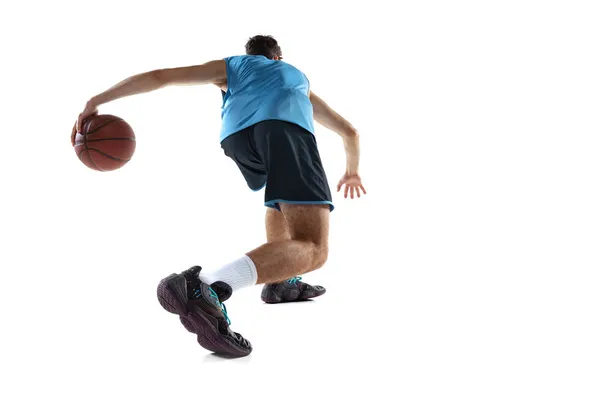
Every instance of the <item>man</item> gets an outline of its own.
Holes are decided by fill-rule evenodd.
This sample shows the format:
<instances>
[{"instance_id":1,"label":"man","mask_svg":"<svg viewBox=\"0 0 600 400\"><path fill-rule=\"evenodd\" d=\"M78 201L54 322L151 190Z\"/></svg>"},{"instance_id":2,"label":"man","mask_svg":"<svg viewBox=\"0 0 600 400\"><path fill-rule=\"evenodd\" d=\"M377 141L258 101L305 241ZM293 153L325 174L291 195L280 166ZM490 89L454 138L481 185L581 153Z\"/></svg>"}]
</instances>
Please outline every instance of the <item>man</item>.
<instances>
[{"instance_id":1,"label":"man","mask_svg":"<svg viewBox=\"0 0 600 400\"><path fill-rule=\"evenodd\" d=\"M252 351L251 343L231 329L224 303L236 289L257 284L265 284L261 298L268 303L302 300L324 294L325 288L304 284L297 276L320 268L326 261L328 254L329 212L334 210L331 195L314 136L313 119L342 136L346 154L346 171L337 186L338 192L344 186L344 197L354 198L366 193L358 173L359 159L359 137L354 127L311 91L307 77L293 66L282 61L282 53L277 41L269 36L255 36L246 43L246 56L235 56L195 66L151 71L127 79L91 99L78 119L76 130L81 131L81 122L97 112L98 106L122 97L148 92L170 85L191 84L213 84L222 89L223 102L220 141L225 154L235 162L252 190L265 189L267 243L222 267L211 271L202 271L197 265L179 274L172 274L160 282L157 293L160 304L168 311L179 315L181 323L191 332L197 334L198 342L209 351L234 356L246 356Z\"/></svg>"}]
</instances>

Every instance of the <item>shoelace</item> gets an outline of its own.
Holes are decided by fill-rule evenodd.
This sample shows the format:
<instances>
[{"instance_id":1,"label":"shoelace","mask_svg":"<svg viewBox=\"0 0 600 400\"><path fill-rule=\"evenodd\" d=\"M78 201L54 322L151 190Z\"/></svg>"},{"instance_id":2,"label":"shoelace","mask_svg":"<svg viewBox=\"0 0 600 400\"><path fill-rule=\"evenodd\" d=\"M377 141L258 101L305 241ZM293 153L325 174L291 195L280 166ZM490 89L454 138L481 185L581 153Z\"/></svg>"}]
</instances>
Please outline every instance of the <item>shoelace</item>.
<instances>
[{"instance_id":1,"label":"shoelace","mask_svg":"<svg viewBox=\"0 0 600 400\"><path fill-rule=\"evenodd\" d=\"M226 307L224 303L220 302L219 298L216 292L210 287L209 286L210 296L214 298L215 298L220 306L228 324L229 325L231 325L231 321L228 315ZM200 298L201 296L201 291L198 287L194 292L194 297L196 298Z\"/></svg>"},{"instance_id":2,"label":"shoelace","mask_svg":"<svg viewBox=\"0 0 600 400\"><path fill-rule=\"evenodd\" d=\"M291 284L295 284L303 279L302 278L301 276L300 276L296 276L298 277L294 277L287 280L287 282Z\"/></svg>"}]
</instances>

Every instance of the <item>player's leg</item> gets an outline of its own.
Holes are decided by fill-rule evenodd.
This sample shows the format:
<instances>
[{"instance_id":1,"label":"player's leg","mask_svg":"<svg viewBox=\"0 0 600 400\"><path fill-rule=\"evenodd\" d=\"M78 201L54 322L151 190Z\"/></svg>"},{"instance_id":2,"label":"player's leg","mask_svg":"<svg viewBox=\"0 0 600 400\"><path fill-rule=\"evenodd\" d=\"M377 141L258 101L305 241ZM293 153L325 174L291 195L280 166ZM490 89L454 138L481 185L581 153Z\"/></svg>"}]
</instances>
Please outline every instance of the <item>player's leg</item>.
<instances>
[{"instance_id":1,"label":"player's leg","mask_svg":"<svg viewBox=\"0 0 600 400\"><path fill-rule=\"evenodd\" d=\"M291 238L289 231L288 224L283 213L279 211L274 208L267 208L265 218L265 222L266 234L267 242L272 242L289 239Z\"/></svg>"},{"instance_id":2,"label":"player's leg","mask_svg":"<svg viewBox=\"0 0 600 400\"><path fill-rule=\"evenodd\" d=\"M282 204L281 208L290 228L290 239L281 240L267 243L249 252L241 258L212 271L202 272L200 279L209 284L219 281L226 282L234 290L255 284L278 282L288 278L318 269L326 262L328 247L329 217L329 205L304 205Z\"/></svg>"},{"instance_id":3,"label":"player's leg","mask_svg":"<svg viewBox=\"0 0 600 400\"><path fill-rule=\"evenodd\" d=\"M325 263L328 253L329 205L302 205L282 204L281 208L290 228L290 239L267 243L249 252L245 256L226 265L209 274L200 275L201 267L194 267L180 274L172 274L160 282L157 291L159 301L165 310L179 315L182 323L189 331L197 334L198 342L205 348L214 352L236 356L247 356L252 350L251 343L237 333L232 331L226 309L222 303L230 297L234 288L248 286L260 283L278 282L287 278L320 268Z\"/></svg>"},{"instance_id":4,"label":"player's leg","mask_svg":"<svg viewBox=\"0 0 600 400\"><path fill-rule=\"evenodd\" d=\"M267 168L267 180L265 194L265 205L281 211L288 226L292 243L296 242L291 225L297 226L300 220L307 225L305 232L310 226L314 229L323 229L328 232L329 213L333 208L330 191L317 147L314 135L297 125L287 122L270 120L258 124L250 137L252 145L259 157L264 160ZM286 264L285 255L281 255L279 265L273 271L266 269L266 276L259 276L259 282L276 282L282 278L289 278L321 266L315 267L311 261L306 266ZM307 207L307 214L298 219L297 212L291 213L288 206L301 210ZM323 225L316 221L319 212L327 214L327 223ZM277 242L264 244L267 249ZM276 219L275 214L267 215ZM253 256L261 256L259 251ZM297 251L306 247L301 245ZM314 215L315 209L320 211ZM316 231L312 234L316 238ZM319 246L319 251L324 247ZM327 234L321 235L326 238Z\"/></svg>"},{"instance_id":5,"label":"player's leg","mask_svg":"<svg viewBox=\"0 0 600 400\"><path fill-rule=\"evenodd\" d=\"M198 335L198 342L204 347L212 351L237 356L248 355L252 350L250 343L229 328L229 318L222 302L228 299L233 290L258 283L277 282L321 267L327 258L328 248L329 214L332 209L331 196L313 135L296 125L279 121L265 121L222 141L224 150L239 166L250 188L258 189L266 182L265 205L281 209L290 229L290 239L267 243L232 262L206 274L200 274L201 267L194 267L180 274L174 274L162 280L158 288L158 297L161 304L167 311L178 314L184 326Z\"/></svg>"},{"instance_id":6,"label":"player's leg","mask_svg":"<svg viewBox=\"0 0 600 400\"><path fill-rule=\"evenodd\" d=\"M252 251L247 254L256 266L257 276L257 283L263 283L278 282L284 279L320 268L326 261L328 249L329 216L330 212L329 205L309 205L281 204L282 212L288 222L290 230L290 239L267 243Z\"/></svg>"},{"instance_id":7,"label":"player's leg","mask_svg":"<svg viewBox=\"0 0 600 400\"><path fill-rule=\"evenodd\" d=\"M255 284L276 283L314 270L321 267L325 261L329 228L329 221L330 205L306 205L280 204L282 212L273 210L280 216L271 214L267 218L273 219L279 225L271 224L272 229L268 235L271 239L278 238L278 240L270 241L239 258L219 268L208 271L203 271L200 277L203 281L209 284L219 281L225 282L235 290ZM282 221L288 225L287 229L283 226ZM283 238L283 234L287 234L287 238Z\"/></svg>"},{"instance_id":8,"label":"player's leg","mask_svg":"<svg viewBox=\"0 0 600 400\"><path fill-rule=\"evenodd\" d=\"M200 277L201 267L193 267L179 274L172 274L161 281L157 289L159 302L165 310L179 315L181 322L188 331L197 334L197 340L202 346L211 351L236 356L247 356L252 350L251 343L229 328L230 322L226 311L222 303L230 297L234 289L256 283L257 275L255 266L250 258L245 255L217 270L220 274L204 274ZM221 145L225 154L233 160L240 169L249 187L253 190L258 190L266 184L267 177L265 164L257 155L249 140L253 127L249 127L224 139Z\"/></svg>"},{"instance_id":9,"label":"player's leg","mask_svg":"<svg viewBox=\"0 0 600 400\"><path fill-rule=\"evenodd\" d=\"M301 301L317 297L322 295L327 291L323 286L313 285L301 281L301 277L296 276L279 282L269 283L265 284L261 292L261 299L265 302L271 304L294 301ZM284 213L274 208L267 208L265 219L267 242L274 242L291 239L290 230ZM287 206L282 205L282 210Z\"/></svg>"}]
</instances>

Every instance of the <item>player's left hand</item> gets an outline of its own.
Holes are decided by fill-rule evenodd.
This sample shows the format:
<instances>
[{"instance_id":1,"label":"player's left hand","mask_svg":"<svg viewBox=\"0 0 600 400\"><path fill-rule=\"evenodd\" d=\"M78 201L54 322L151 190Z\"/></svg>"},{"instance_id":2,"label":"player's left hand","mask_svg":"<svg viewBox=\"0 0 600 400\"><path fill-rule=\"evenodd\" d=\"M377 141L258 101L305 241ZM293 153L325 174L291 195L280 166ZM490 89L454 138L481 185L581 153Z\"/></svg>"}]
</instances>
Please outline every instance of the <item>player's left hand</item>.
<instances>
[{"instance_id":1,"label":"player's left hand","mask_svg":"<svg viewBox=\"0 0 600 400\"><path fill-rule=\"evenodd\" d=\"M355 193L358 199L361 197L361 189L365 195L366 191L363 186L360 176L357 174L350 174L346 173L340 180L337 186L338 193L344 185L345 186L344 193L344 198L347 198L350 192L350 198L354 199Z\"/></svg>"}]
</instances>

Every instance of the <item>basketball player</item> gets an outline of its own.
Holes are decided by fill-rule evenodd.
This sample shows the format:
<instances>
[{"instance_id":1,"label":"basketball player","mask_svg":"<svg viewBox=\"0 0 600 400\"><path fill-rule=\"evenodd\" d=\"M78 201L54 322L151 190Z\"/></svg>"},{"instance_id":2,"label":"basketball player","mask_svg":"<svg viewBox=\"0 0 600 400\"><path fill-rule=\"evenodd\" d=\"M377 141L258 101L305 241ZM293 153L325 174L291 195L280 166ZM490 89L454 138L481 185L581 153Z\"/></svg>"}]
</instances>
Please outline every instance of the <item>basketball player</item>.
<instances>
[{"instance_id":1,"label":"basketball player","mask_svg":"<svg viewBox=\"0 0 600 400\"><path fill-rule=\"evenodd\" d=\"M181 323L191 332L197 334L198 342L209 351L232 356L246 356L253 350L250 342L229 328L230 322L223 302L237 289L257 284L265 284L262 294L263 301L271 303L309 299L325 293L324 288L303 283L298 276L320 268L326 261L328 254L329 214L334 208L330 191L315 140L313 119L342 136L346 154L346 170L336 189L344 188L344 197L353 199L366 192L359 176L359 139L356 129L310 90L308 79L300 70L282 61L282 52L276 40L270 36L255 36L246 43L246 55L230 57L195 66L157 70L130 77L91 99L78 119L76 127L79 133L83 120L96 113L98 106L123 97L152 91L169 85L192 84L214 84L222 90L223 101L220 140L224 153L236 163L250 188L256 191L265 188L267 243L220 268L201 272L201 267L195 266L179 274L173 274L160 281L157 292L160 304L168 311L179 315Z\"/></svg>"}]
</instances>

